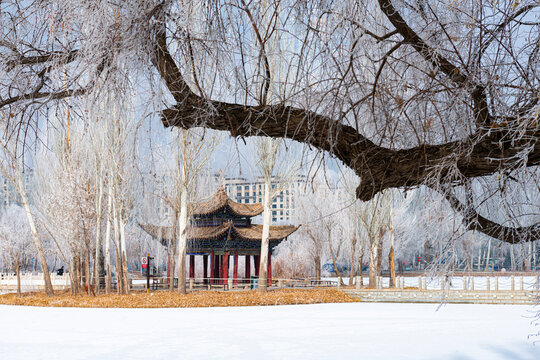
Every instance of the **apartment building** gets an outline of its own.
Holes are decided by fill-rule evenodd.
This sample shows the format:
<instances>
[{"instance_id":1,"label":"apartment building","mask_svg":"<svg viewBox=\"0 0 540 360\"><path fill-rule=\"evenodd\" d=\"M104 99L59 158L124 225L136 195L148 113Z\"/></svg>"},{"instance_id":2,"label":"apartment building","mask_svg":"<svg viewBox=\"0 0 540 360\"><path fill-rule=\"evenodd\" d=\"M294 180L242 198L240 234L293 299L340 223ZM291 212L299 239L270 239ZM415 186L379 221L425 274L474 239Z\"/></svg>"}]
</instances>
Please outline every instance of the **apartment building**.
<instances>
[{"instance_id":1,"label":"apartment building","mask_svg":"<svg viewBox=\"0 0 540 360\"><path fill-rule=\"evenodd\" d=\"M311 189L310 184L304 175L297 175L285 184L281 185L277 179L273 179L271 187L279 191L272 201L272 222L282 223L286 224L291 222L294 216L295 211L295 207L298 195L302 194ZM239 203L251 204L263 202L264 182L262 178L258 178L252 181L242 177L235 177L231 178L225 178L224 185L228 196Z\"/></svg>"}]
</instances>

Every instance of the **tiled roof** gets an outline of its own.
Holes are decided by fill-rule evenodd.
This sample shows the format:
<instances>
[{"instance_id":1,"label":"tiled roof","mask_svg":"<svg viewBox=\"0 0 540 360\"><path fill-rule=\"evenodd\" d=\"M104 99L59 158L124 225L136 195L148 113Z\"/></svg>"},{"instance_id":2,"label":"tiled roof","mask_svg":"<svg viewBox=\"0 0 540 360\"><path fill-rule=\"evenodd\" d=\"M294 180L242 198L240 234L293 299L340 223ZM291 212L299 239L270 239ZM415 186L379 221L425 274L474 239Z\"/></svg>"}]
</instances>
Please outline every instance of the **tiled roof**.
<instances>
[{"instance_id":1,"label":"tiled roof","mask_svg":"<svg viewBox=\"0 0 540 360\"><path fill-rule=\"evenodd\" d=\"M188 227L187 231L188 235L188 240L200 240L217 238L226 233L230 229L233 236L244 240L261 241L263 225L251 225L251 227L235 227L231 221L230 221L218 226L200 227ZM156 239L171 240L173 233L173 227L159 226L144 224L139 224L145 231ZM270 233L269 240L281 240L288 236L298 229L298 227L291 225L285 225L283 226L270 226Z\"/></svg>"},{"instance_id":2,"label":"tiled roof","mask_svg":"<svg viewBox=\"0 0 540 360\"><path fill-rule=\"evenodd\" d=\"M206 201L190 204L190 215L195 216L209 215L219 211L228 206L231 212L239 216L253 217L262 213L263 212L263 208L262 204L241 204L230 199L223 188L219 188L217 192L213 197Z\"/></svg>"}]
</instances>

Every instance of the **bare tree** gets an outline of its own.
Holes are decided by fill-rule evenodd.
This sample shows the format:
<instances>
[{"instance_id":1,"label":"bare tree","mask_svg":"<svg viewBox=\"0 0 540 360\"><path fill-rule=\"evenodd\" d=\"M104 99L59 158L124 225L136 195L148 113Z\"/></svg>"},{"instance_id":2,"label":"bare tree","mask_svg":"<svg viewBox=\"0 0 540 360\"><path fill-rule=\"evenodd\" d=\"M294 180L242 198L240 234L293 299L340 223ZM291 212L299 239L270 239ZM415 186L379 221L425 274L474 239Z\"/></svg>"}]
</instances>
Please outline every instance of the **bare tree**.
<instances>
[{"instance_id":1,"label":"bare tree","mask_svg":"<svg viewBox=\"0 0 540 360\"><path fill-rule=\"evenodd\" d=\"M176 194L174 204L174 208L176 215L177 231L176 238L177 251L178 285L178 292L182 294L186 294L186 264L187 232L188 222L190 215L189 202L196 200L197 179L203 170L220 140L220 136L201 129L195 129L189 130L179 129L176 139L175 146L175 150L176 164L174 172L175 186L174 186Z\"/></svg>"},{"instance_id":2,"label":"bare tree","mask_svg":"<svg viewBox=\"0 0 540 360\"><path fill-rule=\"evenodd\" d=\"M5 210L0 220L0 251L5 262L15 271L17 279L17 295L21 297L21 281L20 276L21 270L26 261L34 251L32 244L32 235L25 217L24 209L17 205L12 205Z\"/></svg>"},{"instance_id":3,"label":"bare tree","mask_svg":"<svg viewBox=\"0 0 540 360\"><path fill-rule=\"evenodd\" d=\"M16 190L25 211L28 222L43 274L45 289L47 296L53 296L54 294L48 266L42 241L38 233L34 215L31 209L26 186L23 179L23 166L24 152L22 155L20 150L25 148L17 142L17 138L13 133L14 129L10 127L10 122L6 120L9 115L0 110L0 115L1 119L0 124L0 172L9 180Z\"/></svg>"},{"instance_id":4,"label":"bare tree","mask_svg":"<svg viewBox=\"0 0 540 360\"><path fill-rule=\"evenodd\" d=\"M320 0L305 2L270 0L260 2L199 0L191 2L139 0L127 2L99 1L72 6L71 1L22 2L5 0L0 5L1 26L0 49L1 63L0 108L9 114L8 121L19 124L21 137L61 99L86 93L100 77L127 91L134 88L128 76L142 70L149 76L155 107L164 102L171 105L161 112L164 125L188 128L201 126L230 132L234 137L265 136L293 139L340 160L358 175L357 197L365 202L387 188L411 188L426 184L432 193L440 192L461 218L466 228L511 244L538 239L538 213L530 217L513 191L537 182L540 160L539 131L539 7L536 1L459 2L448 0L424 1L408 0L348 1L330 2ZM506 202L512 214L510 220L489 210L489 202ZM493 191L472 191L472 201L466 200L466 179ZM283 76L272 77L271 62L281 57ZM162 95L163 83L170 94Z\"/></svg>"}]
</instances>

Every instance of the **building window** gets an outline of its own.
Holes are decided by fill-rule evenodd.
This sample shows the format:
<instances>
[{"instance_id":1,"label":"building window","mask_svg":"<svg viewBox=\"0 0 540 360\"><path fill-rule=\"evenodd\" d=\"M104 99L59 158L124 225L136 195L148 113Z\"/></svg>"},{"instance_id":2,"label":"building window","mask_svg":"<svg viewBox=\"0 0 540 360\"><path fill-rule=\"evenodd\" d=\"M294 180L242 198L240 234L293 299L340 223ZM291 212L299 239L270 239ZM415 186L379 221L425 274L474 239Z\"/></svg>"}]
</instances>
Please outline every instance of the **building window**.
<instances>
[{"instance_id":1,"label":"building window","mask_svg":"<svg viewBox=\"0 0 540 360\"><path fill-rule=\"evenodd\" d=\"M280 204L280 208L283 208L283 204Z\"/></svg>"},{"instance_id":2,"label":"building window","mask_svg":"<svg viewBox=\"0 0 540 360\"><path fill-rule=\"evenodd\" d=\"M272 211L272 216L275 217L277 212L278 211Z\"/></svg>"},{"instance_id":3,"label":"building window","mask_svg":"<svg viewBox=\"0 0 540 360\"><path fill-rule=\"evenodd\" d=\"M283 215L283 211L280 211L280 215Z\"/></svg>"},{"instance_id":4,"label":"building window","mask_svg":"<svg viewBox=\"0 0 540 360\"><path fill-rule=\"evenodd\" d=\"M272 204L272 208L275 208L273 209L277 208L277 205L276 204Z\"/></svg>"}]
</instances>

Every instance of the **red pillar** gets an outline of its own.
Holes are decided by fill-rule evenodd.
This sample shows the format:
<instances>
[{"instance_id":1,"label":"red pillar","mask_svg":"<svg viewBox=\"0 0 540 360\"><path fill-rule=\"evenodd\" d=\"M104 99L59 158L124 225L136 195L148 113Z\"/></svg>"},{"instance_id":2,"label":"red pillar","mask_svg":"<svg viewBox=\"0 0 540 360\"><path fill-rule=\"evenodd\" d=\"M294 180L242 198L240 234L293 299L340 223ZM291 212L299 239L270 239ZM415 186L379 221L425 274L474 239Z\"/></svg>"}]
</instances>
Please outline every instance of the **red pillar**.
<instances>
[{"instance_id":1,"label":"red pillar","mask_svg":"<svg viewBox=\"0 0 540 360\"><path fill-rule=\"evenodd\" d=\"M255 271L255 276L259 276L260 259L260 256L258 255L254 255Z\"/></svg>"},{"instance_id":2,"label":"red pillar","mask_svg":"<svg viewBox=\"0 0 540 360\"><path fill-rule=\"evenodd\" d=\"M208 255L204 254L206 255L203 255L203 273L204 283L207 283L208 275Z\"/></svg>"},{"instance_id":3,"label":"red pillar","mask_svg":"<svg viewBox=\"0 0 540 360\"><path fill-rule=\"evenodd\" d=\"M238 251L235 251L234 254L234 263L233 274L234 282L235 286L237 284L238 272Z\"/></svg>"},{"instance_id":4,"label":"red pillar","mask_svg":"<svg viewBox=\"0 0 540 360\"><path fill-rule=\"evenodd\" d=\"M223 270L222 268L223 275L222 273L223 283L226 284L227 284L229 268L228 269L229 261L229 253L227 252L225 252L223 259Z\"/></svg>"},{"instance_id":5,"label":"red pillar","mask_svg":"<svg viewBox=\"0 0 540 360\"><path fill-rule=\"evenodd\" d=\"M249 282L251 271L251 263L250 265L251 256L249 255L245 255L245 277Z\"/></svg>"},{"instance_id":6,"label":"red pillar","mask_svg":"<svg viewBox=\"0 0 540 360\"><path fill-rule=\"evenodd\" d=\"M190 255L189 258L189 277L190 279L194 279L195 275L195 255Z\"/></svg>"},{"instance_id":7,"label":"red pillar","mask_svg":"<svg viewBox=\"0 0 540 360\"><path fill-rule=\"evenodd\" d=\"M222 257L219 255L215 255L215 262L216 266L215 267L213 276L216 280L215 279L215 283L219 284L222 282L219 280L221 277L221 270L222 266L221 265L222 261Z\"/></svg>"},{"instance_id":8,"label":"red pillar","mask_svg":"<svg viewBox=\"0 0 540 360\"><path fill-rule=\"evenodd\" d=\"M268 258L268 265L267 272L268 282L268 286L271 286L272 284L272 272L271 255L271 251L269 251Z\"/></svg>"},{"instance_id":9,"label":"red pillar","mask_svg":"<svg viewBox=\"0 0 540 360\"><path fill-rule=\"evenodd\" d=\"M210 283L213 284L214 284L214 276L216 264L215 263L215 258L214 251L212 251L210 257L210 262L211 260L210 267L210 277L211 275Z\"/></svg>"}]
</instances>

